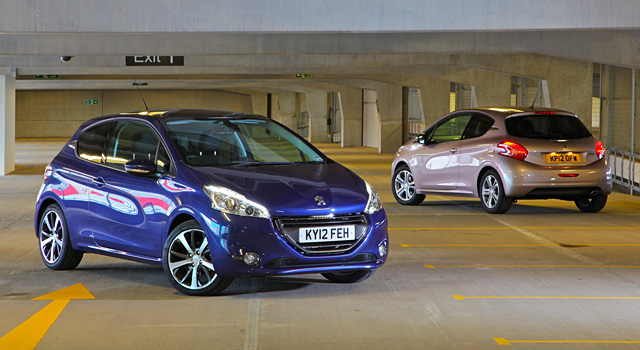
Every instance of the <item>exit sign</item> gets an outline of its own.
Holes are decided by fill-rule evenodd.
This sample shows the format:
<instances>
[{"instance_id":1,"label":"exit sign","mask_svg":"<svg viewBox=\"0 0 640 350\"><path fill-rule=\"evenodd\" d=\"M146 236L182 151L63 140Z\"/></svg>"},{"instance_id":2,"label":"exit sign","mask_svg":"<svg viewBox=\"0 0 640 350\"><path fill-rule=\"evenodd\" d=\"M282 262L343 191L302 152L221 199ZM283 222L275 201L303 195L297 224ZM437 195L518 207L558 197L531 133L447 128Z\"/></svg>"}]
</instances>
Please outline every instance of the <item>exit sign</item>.
<instances>
[{"instance_id":1,"label":"exit sign","mask_svg":"<svg viewBox=\"0 0 640 350\"><path fill-rule=\"evenodd\" d=\"M59 77L59 75L35 75L33 76L37 79L58 79Z\"/></svg>"},{"instance_id":2,"label":"exit sign","mask_svg":"<svg viewBox=\"0 0 640 350\"><path fill-rule=\"evenodd\" d=\"M125 65L128 66L184 66L184 56L125 56Z\"/></svg>"},{"instance_id":3,"label":"exit sign","mask_svg":"<svg viewBox=\"0 0 640 350\"><path fill-rule=\"evenodd\" d=\"M301 78L305 79L306 78L311 78L311 74L296 74L296 78Z\"/></svg>"},{"instance_id":4,"label":"exit sign","mask_svg":"<svg viewBox=\"0 0 640 350\"><path fill-rule=\"evenodd\" d=\"M85 105L95 105L99 104L99 101L96 99L85 99L84 102Z\"/></svg>"}]
</instances>

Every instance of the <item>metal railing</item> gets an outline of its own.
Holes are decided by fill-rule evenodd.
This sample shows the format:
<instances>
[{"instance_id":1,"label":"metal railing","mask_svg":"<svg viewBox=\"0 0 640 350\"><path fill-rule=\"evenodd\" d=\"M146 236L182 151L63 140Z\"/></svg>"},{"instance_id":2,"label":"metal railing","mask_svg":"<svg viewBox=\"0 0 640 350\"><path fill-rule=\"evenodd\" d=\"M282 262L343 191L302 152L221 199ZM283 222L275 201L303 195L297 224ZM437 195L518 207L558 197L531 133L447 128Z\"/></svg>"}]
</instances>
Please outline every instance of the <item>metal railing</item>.
<instances>
[{"instance_id":1,"label":"metal railing","mask_svg":"<svg viewBox=\"0 0 640 350\"><path fill-rule=\"evenodd\" d=\"M607 159L608 163L611 168L614 181L615 184L618 184L628 189L630 194L633 195L634 191L640 193L640 184L637 182L640 181L640 165L636 166L640 161L640 155L633 154L629 151L625 151L613 148L609 148L607 154Z\"/></svg>"}]
</instances>

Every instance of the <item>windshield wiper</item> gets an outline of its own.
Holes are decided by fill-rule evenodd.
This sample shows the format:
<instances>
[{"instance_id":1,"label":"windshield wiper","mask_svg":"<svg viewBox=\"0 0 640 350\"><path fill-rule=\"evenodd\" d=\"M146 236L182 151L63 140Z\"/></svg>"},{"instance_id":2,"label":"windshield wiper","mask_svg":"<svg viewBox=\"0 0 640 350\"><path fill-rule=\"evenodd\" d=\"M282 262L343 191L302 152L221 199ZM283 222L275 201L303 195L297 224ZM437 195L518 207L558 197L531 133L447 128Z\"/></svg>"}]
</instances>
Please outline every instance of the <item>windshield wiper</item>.
<instances>
[{"instance_id":1,"label":"windshield wiper","mask_svg":"<svg viewBox=\"0 0 640 350\"><path fill-rule=\"evenodd\" d=\"M296 163L292 162L275 162L255 161L246 161L248 162L244 162L231 165L232 167L245 166L255 166L270 165L274 165L278 166L283 165L293 165Z\"/></svg>"}]
</instances>

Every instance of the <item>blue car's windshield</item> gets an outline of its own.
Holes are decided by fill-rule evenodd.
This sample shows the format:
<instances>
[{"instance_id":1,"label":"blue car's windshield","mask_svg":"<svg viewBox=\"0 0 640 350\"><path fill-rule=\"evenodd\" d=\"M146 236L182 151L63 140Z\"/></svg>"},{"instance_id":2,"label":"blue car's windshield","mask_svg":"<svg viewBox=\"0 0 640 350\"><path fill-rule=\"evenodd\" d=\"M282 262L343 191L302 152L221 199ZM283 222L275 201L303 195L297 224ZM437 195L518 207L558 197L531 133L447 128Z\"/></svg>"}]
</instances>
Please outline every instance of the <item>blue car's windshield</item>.
<instances>
[{"instance_id":1,"label":"blue car's windshield","mask_svg":"<svg viewBox=\"0 0 640 350\"><path fill-rule=\"evenodd\" d=\"M251 165L272 164L283 164L317 162L324 162L325 158L302 140L284 128L271 121L258 119L181 119L166 121L165 126L173 142L187 164L195 166Z\"/></svg>"}]
</instances>

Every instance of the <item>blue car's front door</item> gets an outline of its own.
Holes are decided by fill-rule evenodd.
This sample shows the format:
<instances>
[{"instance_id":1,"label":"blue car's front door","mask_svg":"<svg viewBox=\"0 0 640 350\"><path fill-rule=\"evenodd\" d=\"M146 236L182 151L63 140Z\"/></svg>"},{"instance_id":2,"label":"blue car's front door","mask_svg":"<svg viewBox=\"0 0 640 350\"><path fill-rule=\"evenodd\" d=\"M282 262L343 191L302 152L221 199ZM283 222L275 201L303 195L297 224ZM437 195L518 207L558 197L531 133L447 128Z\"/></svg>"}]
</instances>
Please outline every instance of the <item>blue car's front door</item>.
<instances>
[{"instance_id":1,"label":"blue car's front door","mask_svg":"<svg viewBox=\"0 0 640 350\"><path fill-rule=\"evenodd\" d=\"M161 184L164 178L159 175L153 176L133 176L124 171L124 164L128 161L142 157L157 162L159 173L169 169L170 161L156 134L150 126L140 122L126 120L117 122L108 145L105 165L96 172L96 184L90 196L91 223L95 241L100 247L160 259L162 251L161 233L169 213L175 205L167 195L168 193Z\"/></svg>"}]
</instances>

